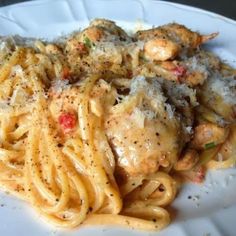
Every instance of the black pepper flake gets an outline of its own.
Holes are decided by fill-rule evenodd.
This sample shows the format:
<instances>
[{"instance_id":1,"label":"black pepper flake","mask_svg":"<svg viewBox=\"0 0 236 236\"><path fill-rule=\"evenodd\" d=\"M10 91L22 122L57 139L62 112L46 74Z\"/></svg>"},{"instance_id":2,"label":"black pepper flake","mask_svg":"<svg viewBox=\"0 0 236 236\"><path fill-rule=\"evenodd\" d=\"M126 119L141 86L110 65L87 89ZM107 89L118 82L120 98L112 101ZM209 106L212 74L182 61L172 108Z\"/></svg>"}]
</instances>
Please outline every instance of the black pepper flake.
<instances>
[{"instance_id":1,"label":"black pepper flake","mask_svg":"<svg viewBox=\"0 0 236 236\"><path fill-rule=\"evenodd\" d=\"M188 199L192 199L192 195L191 197L189 194Z\"/></svg>"},{"instance_id":2,"label":"black pepper flake","mask_svg":"<svg viewBox=\"0 0 236 236\"><path fill-rule=\"evenodd\" d=\"M126 221L127 225L130 225L130 223L127 219Z\"/></svg>"},{"instance_id":3,"label":"black pepper flake","mask_svg":"<svg viewBox=\"0 0 236 236\"><path fill-rule=\"evenodd\" d=\"M109 195L112 197L115 195L111 194Z\"/></svg>"},{"instance_id":4,"label":"black pepper flake","mask_svg":"<svg viewBox=\"0 0 236 236\"><path fill-rule=\"evenodd\" d=\"M152 219L153 222L157 222L156 221L155 217L154 219Z\"/></svg>"},{"instance_id":5,"label":"black pepper flake","mask_svg":"<svg viewBox=\"0 0 236 236\"><path fill-rule=\"evenodd\" d=\"M60 143L59 142L57 146L59 147L63 147L64 146Z\"/></svg>"},{"instance_id":6,"label":"black pepper flake","mask_svg":"<svg viewBox=\"0 0 236 236\"><path fill-rule=\"evenodd\" d=\"M159 136L160 135L157 131L156 134L156 136Z\"/></svg>"}]
</instances>

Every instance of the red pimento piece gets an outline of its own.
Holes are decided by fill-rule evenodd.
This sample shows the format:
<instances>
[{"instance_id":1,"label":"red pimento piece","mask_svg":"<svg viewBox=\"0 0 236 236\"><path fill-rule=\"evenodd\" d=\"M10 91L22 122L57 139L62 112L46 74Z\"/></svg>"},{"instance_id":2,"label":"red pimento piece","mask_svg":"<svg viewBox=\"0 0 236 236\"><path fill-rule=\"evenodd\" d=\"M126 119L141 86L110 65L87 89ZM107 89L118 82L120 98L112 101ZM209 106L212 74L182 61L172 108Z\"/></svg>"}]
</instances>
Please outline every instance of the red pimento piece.
<instances>
[{"instance_id":1,"label":"red pimento piece","mask_svg":"<svg viewBox=\"0 0 236 236\"><path fill-rule=\"evenodd\" d=\"M76 125L77 119L75 115L76 114L70 113L63 113L59 116L58 121L64 133L69 133Z\"/></svg>"},{"instance_id":2,"label":"red pimento piece","mask_svg":"<svg viewBox=\"0 0 236 236\"><path fill-rule=\"evenodd\" d=\"M77 46L76 44L76 49L78 50L80 54L87 54L88 52L88 50L85 44L81 42L78 42Z\"/></svg>"},{"instance_id":3,"label":"red pimento piece","mask_svg":"<svg viewBox=\"0 0 236 236\"><path fill-rule=\"evenodd\" d=\"M178 66L176 67L172 70L175 76L177 76L179 79L179 77L183 77L186 73L187 71L185 67L183 66Z\"/></svg>"},{"instance_id":4,"label":"red pimento piece","mask_svg":"<svg viewBox=\"0 0 236 236\"><path fill-rule=\"evenodd\" d=\"M62 71L62 79L65 80L69 80L71 75L70 73L70 69L68 67L64 67Z\"/></svg>"},{"instance_id":5,"label":"red pimento piece","mask_svg":"<svg viewBox=\"0 0 236 236\"><path fill-rule=\"evenodd\" d=\"M205 170L203 166L199 166L199 167L193 169L192 172L193 170L193 175L191 179L193 182L198 183L202 183L204 181L205 177Z\"/></svg>"}]
</instances>

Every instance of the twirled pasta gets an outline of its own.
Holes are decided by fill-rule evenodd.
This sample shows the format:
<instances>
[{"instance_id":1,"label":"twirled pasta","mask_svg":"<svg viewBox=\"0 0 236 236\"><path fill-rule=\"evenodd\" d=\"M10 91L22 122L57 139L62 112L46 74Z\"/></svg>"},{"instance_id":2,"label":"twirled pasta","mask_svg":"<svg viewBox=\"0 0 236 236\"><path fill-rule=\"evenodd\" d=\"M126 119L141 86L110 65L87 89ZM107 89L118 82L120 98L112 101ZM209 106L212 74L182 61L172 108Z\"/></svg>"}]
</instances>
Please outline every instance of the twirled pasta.
<instances>
[{"instance_id":1,"label":"twirled pasta","mask_svg":"<svg viewBox=\"0 0 236 236\"><path fill-rule=\"evenodd\" d=\"M71 228L83 224L110 224L145 230L160 230L169 224L171 218L166 208L175 199L179 183L176 175L201 183L204 176L204 168L227 168L235 165L236 158L235 95L235 71L223 64L213 55L197 49L200 44L216 36L216 33L206 37L193 32L184 27L173 24L146 31L141 31L131 37L113 22L101 19L93 21L87 29L70 37L64 42L51 44L39 41L25 46L11 45L7 50L0 52L0 187L30 204L49 222L59 227ZM185 55L181 54L180 43L185 44ZM219 84L227 88L224 94L218 88ZM163 51L163 55L157 55L155 47ZM168 44L163 44L165 34Z\"/></svg>"}]
</instances>

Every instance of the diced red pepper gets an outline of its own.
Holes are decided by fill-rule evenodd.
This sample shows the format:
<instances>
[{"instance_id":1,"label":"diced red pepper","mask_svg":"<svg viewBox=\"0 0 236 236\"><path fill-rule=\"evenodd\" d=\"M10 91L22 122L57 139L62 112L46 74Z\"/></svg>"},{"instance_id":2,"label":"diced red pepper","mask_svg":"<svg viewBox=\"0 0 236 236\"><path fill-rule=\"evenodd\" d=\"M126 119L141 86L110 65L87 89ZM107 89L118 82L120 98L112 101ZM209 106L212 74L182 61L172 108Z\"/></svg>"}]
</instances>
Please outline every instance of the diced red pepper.
<instances>
[{"instance_id":1,"label":"diced red pepper","mask_svg":"<svg viewBox=\"0 0 236 236\"><path fill-rule=\"evenodd\" d=\"M68 67L64 67L62 71L62 79L65 80L69 80L71 75L70 70Z\"/></svg>"},{"instance_id":2,"label":"diced red pepper","mask_svg":"<svg viewBox=\"0 0 236 236\"><path fill-rule=\"evenodd\" d=\"M175 76L179 77L183 77L186 73L187 71L185 67L183 66L178 66L176 67L172 70Z\"/></svg>"},{"instance_id":3,"label":"diced red pepper","mask_svg":"<svg viewBox=\"0 0 236 236\"><path fill-rule=\"evenodd\" d=\"M60 125L63 130L64 133L67 133L71 131L76 125L77 119L75 114L71 113L64 113L59 116L58 121Z\"/></svg>"},{"instance_id":4,"label":"diced red pepper","mask_svg":"<svg viewBox=\"0 0 236 236\"><path fill-rule=\"evenodd\" d=\"M196 168L195 168L191 171L193 171L193 175L191 179L193 182L198 183L202 183L204 181L205 177L205 170L203 166L201 166Z\"/></svg>"},{"instance_id":5,"label":"diced red pepper","mask_svg":"<svg viewBox=\"0 0 236 236\"><path fill-rule=\"evenodd\" d=\"M77 46L76 44L76 49L78 50L80 54L87 54L88 52L88 50L85 44L81 42L78 42Z\"/></svg>"},{"instance_id":6,"label":"diced red pepper","mask_svg":"<svg viewBox=\"0 0 236 236\"><path fill-rule=\"evenodd\" d=\"M196 174L194 180L193 178L193 182L198 183L202 183L204 181L205 177L205 170L202 166L200 167L196 170Z\"/></svg>"}]
</instances>

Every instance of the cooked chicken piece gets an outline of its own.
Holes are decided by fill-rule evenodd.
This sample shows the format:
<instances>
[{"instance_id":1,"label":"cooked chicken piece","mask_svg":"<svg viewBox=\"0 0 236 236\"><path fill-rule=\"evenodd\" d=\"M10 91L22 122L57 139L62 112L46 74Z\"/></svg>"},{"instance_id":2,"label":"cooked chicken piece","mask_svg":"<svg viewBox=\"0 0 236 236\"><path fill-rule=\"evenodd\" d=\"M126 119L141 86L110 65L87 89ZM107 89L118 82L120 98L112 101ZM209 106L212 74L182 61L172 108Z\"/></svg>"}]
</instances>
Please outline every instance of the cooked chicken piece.
<instances>
[{"instance_id":1,"label":"cooked chicken piece","mask_svg":"<svg viewBox=\"0 0 236 236\"><path fill-rule=\"evenodd\" d=\"M144 51L144 55L147 59L151 60L162 61L169 60L174 58L182 52L186 52L190 50L196 48L203 43L211 39L215 38L218 34L216 33L204 36L190 30L184 26L174 23L170 24L151 29L147 30L138 31L134 38L137 40L145 42Z\"/></svg>"},{"instance_id":2,"label":"cooked chicken piece","mask_svg":"<svg viewBox=\"0 0 236 236\"><path fill-rule=\"evenodd\" d=\"M172 41L167 39L158 38L154 38L149 40L144 44L144 57L149 60L152 61L164 61L175 58L178 53L179 53L180 49L178 45Z\"/></svg>"},{"instance_id":3,"label":"cooked chicken piece","mask_svg":"<svg viewBox=\"0 0 236 236\"><path fill-rule=\"evenodd\" d=\"M173 41L179 42L180 45L187 48L196 48L202 44L214 38L219 34L217 33L213 33L209 35L200 35L199 33L195 32L192 31L183 25L172 23L173 24L168 24L161 27L162 29L166 30L167 33L169 37L171 37Z\"/></svg>"},{"instance_id":4,"label":"cooked chicken piece","mask_svg":"<svg viewBox=\"0 0 236 236\"><path fill-rule=\"evenodd\" d=\"M105 38L106 38L106 34L105 34L104 30L96 26L89 26L89 27L83 30L79 35L79 40L84 43L87 44L88 47L91 47L92 45L91 43L99 42L100 41Z\"/></svg>"},{"instance_id":5,"label":"cooked chicken piece","mask_svg":"<svg viewBox=\"0 0 236 236\"><path fill-rule=\"evenodd\" d=\"M131 39L127 34L121 27L117 26L115 22L109 20L103 19L96 19L92 21L91 20L90 26L94 26L99 27L109 32L110 34L115 36L119 38L116 39L119 39L121 41L131 41Z\"/></svg>"},{"instance_id":6,"label":"cooked chicken piece","mask_svg":"<svg viewBox=\"0 0 236 236\"><path fill-rule=\"evenodd\" d=\"M82 31L74 35L73 38L76 38L79 42L84 43L87 47L91 48L92 47L96 44L100 42L120 42L125 41L130 42L131 38L127 35L125 31L115 24L115 22L103 19L95 19L90 23L89 27L86 28Z\"/></svg>"},{"instance_id":7,"label":"cooked chicken piece","mask_svg":"<svg viewBox=\"0 0 236 236\"><path fill-rule=\"evenodd\" d=\"M148 81L142 76L132 80L130 93L123 101L112 108L111 112L105 119L105 127L108 138L115 153L117 158L117 165L130 175L143 175L153 173L158 170L160 166L167 167L171 167L176 161L183 145L184 135L182 131L180 122L175 116L175 114L169 104L165 103L166 98L163 96L160 83L155 79Z\"/></svg>"},{"instance_id":8,"label":"cooked chicken piece","mask_svg":"<svg viewBox=\"0 0 236 236\"><path fill-rule=\"evenodd\" d=\"M223 128L211 123L202 123L204 124L200 124L194 128L194 136L192 142L191 140L191 144L194 148L199 149L206 149L211 147L211 144L213 147L224 142L226 139L229 133L229 131L227 128Z\"/></svg>"},{"instance_id":9,"label":"cooked chicken piece","mask_svg":"<svg viewBox=\"0 0 236 236\"><path fill-rule=\"evenodd\" d=\"M138 31L134 37L138 40L142 40L147 41L154 38L168 39L178 44L180 47L192 49L196 48L202 44L214 38L218 35L218 33L214 33L209 35L201 35L198 33L194 32L182 25L174 23L169 24L165 25L159 27L147 30Z\"/></svg>"},{"instance_id":10,"label":"cooked chicken piece","mask_svg":"<svg viewBox=\"0 0 236 236\"><path fill-rule=\"evenodd\" d=\"M122 47L116 46L115 47L113 43L106 42L104 43L99 43L94 49L90 51L90 57L94 59L93 60L100 63L100 64L105 63L108 65L106 66L113 65L117 65L121 66L123 58Z\"/></svg>"}]
</instances>

